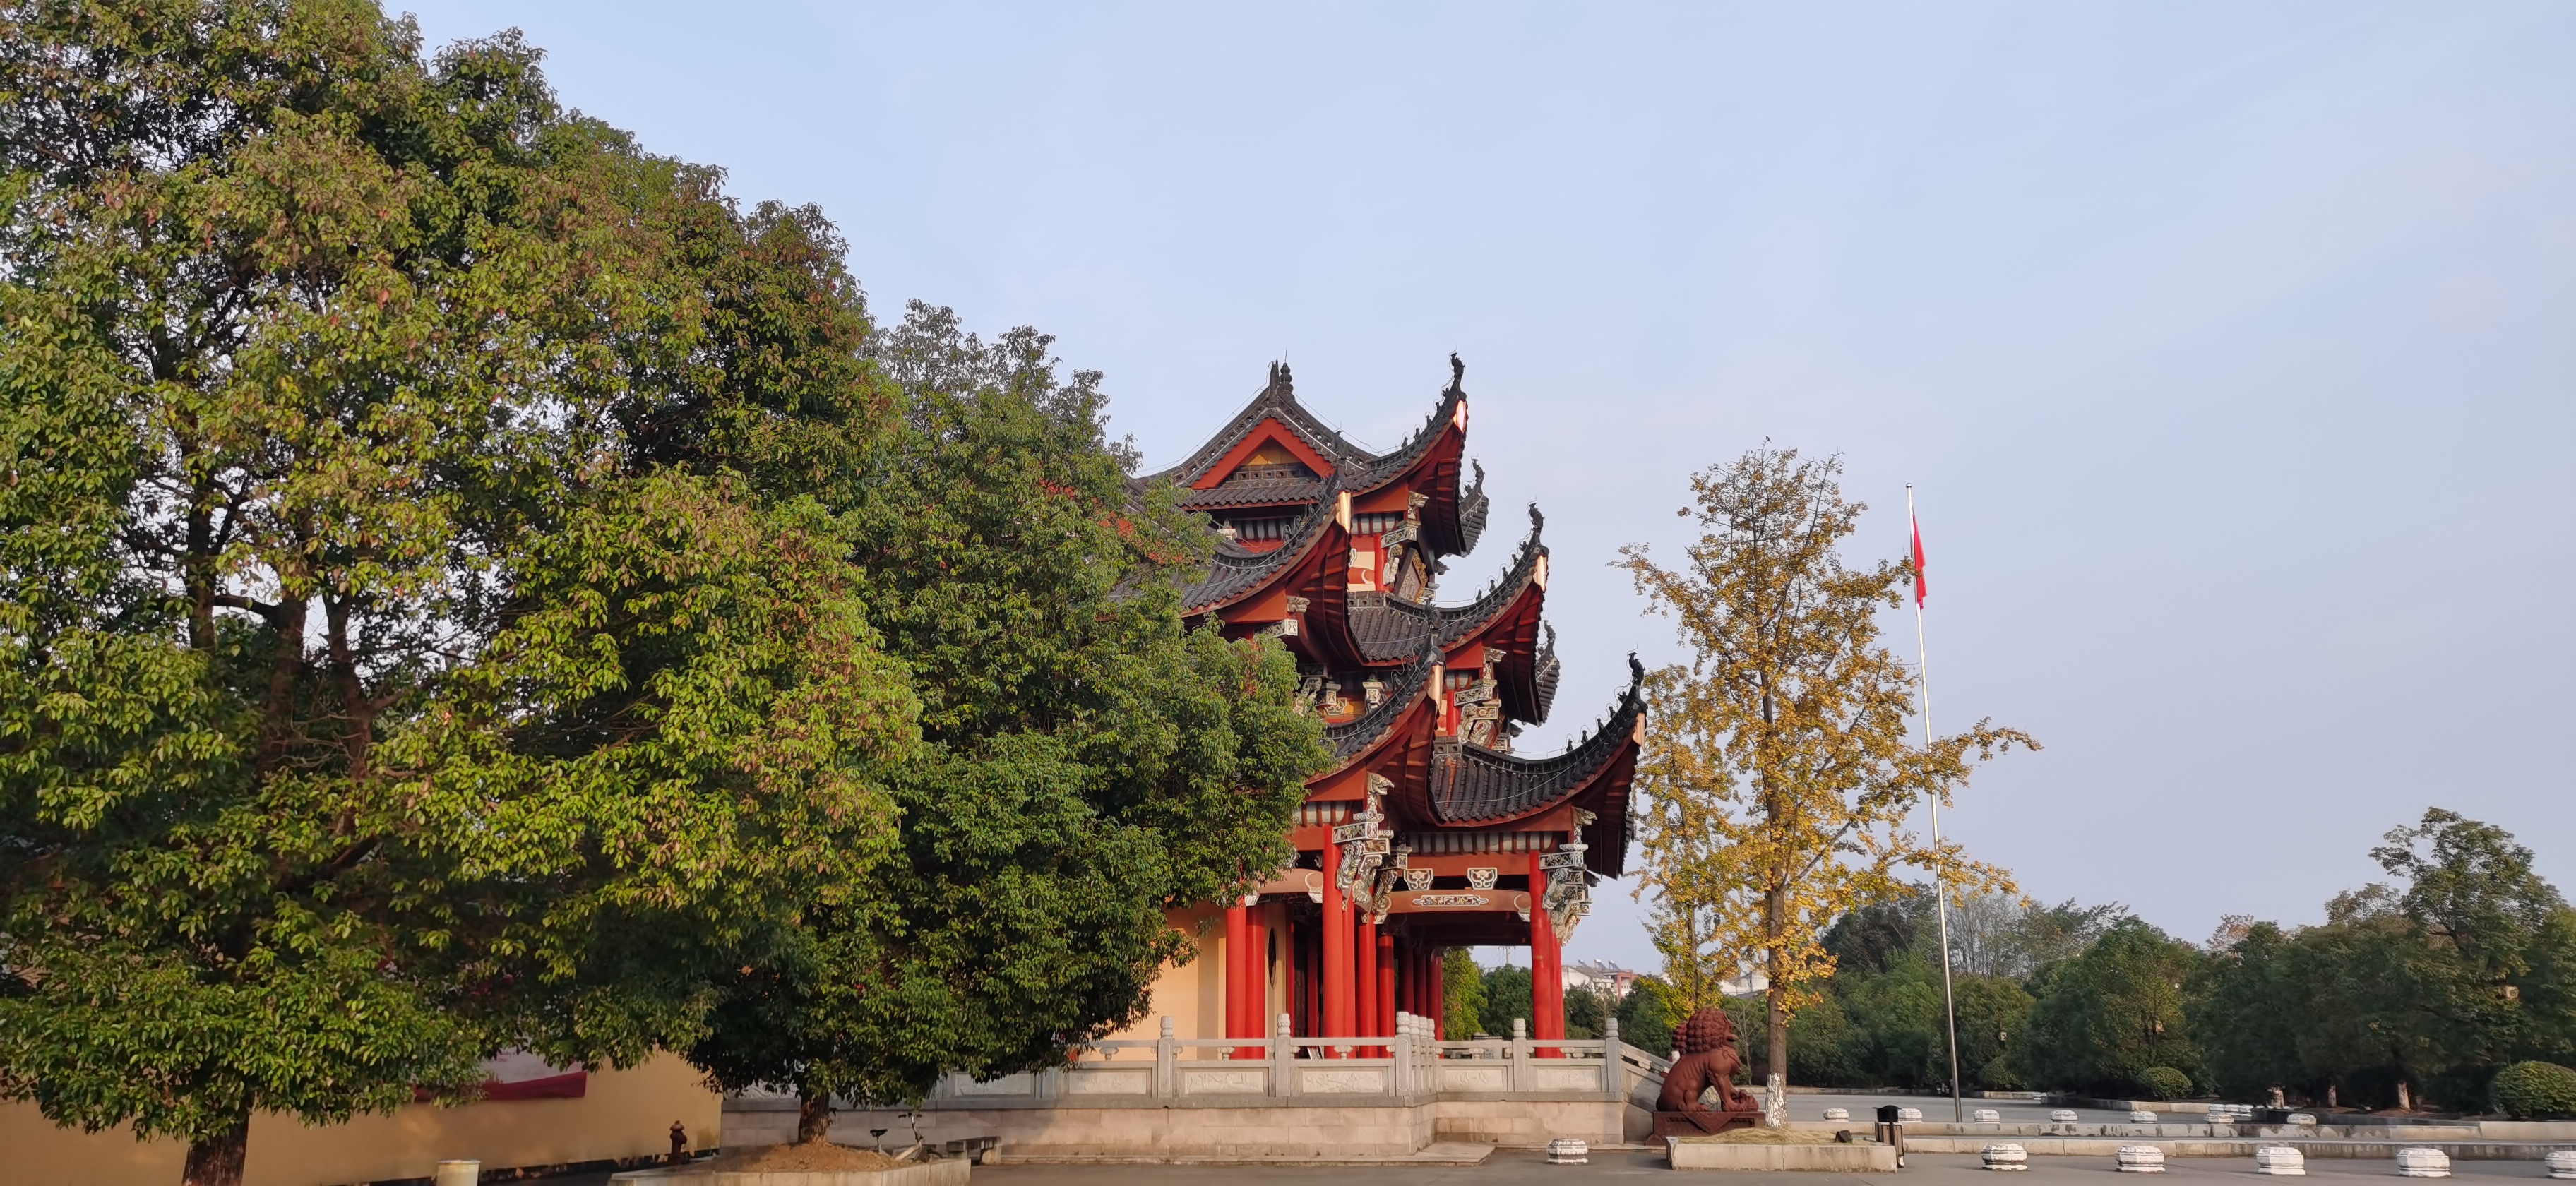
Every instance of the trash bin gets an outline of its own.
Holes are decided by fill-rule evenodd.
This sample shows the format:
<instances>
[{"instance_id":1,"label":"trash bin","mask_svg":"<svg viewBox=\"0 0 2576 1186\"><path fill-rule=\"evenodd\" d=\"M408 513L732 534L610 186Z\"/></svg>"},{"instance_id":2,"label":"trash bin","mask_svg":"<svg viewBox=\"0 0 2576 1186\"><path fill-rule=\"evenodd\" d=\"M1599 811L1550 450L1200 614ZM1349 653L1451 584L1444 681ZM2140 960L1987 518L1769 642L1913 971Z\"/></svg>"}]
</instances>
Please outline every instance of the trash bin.
<instances>
[{"instance_id":1,"label":"trash bin","mask_svg":"<svg viewBox=\"0 0 2576 1186\"><path fill-rule=\"evenodd\" d=\"M1886 1105L1877 1108L1877 1122L1875 1128L1875 1139L1890 1146L1895 1150L1897 1163L1901 1169L1904 1163L1904 1147L1902 1121L1903 1108L1893 1105Z\"/></svg>"}]
</instances>

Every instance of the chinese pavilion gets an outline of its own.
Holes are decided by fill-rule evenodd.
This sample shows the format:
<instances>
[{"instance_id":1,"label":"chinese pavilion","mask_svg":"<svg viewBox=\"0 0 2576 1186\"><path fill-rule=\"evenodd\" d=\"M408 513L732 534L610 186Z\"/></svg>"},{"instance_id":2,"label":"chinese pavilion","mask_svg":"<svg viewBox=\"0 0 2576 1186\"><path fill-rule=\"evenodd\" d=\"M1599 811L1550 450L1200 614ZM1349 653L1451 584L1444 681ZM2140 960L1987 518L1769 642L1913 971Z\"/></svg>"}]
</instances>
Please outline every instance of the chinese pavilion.
<instances>
[{"instance_id":1,"label":"chinese pavilion","mask_svg":"<svg viewBox=\"0 0 2576 1186\"><path fill-rule=\"evenodd\" d=\"M1538 508L1507 571L1470 601L1442 604L1436 589L1451 560L1475 549L1490 516L1480 463L1465 481L1468 410L1461 365L1453 354L1451 380L1424 426L1392 453L1370 453L1329 428L1296 400L1288 366L1273 365L1266 387L1212 439L1179 466L1139 480L1179 485L1185 507L1207 513L1221 538L1211 568L1184 596L1192 624L1215 620L1229 637L1277 637L1298 659L1301 709L1321 715L1333 763L1311 779L1293 834L1298 860L1223 909L1222 949L1157 983L1160 1008L1195 996L1202 1038L1267 1038L1283 1014L1296 1037L1380 1037L1393 1034L1398 1011L1436 1019L1442 1014L1441 956L1452 946L1528 945L1535 984L1534 1039L1564 1038L1560 945L1587 910L1592 881L1621 874L1628 834L1628 793L1641 732L1640 667L1602 725L1557 755L1515 754L1515 735L1547 719L1559 679L1554 629L1541 622L1549 565ZM1215 947L1213 906L1201 908L1203 947Z\"/></svg>"}]
</instances>

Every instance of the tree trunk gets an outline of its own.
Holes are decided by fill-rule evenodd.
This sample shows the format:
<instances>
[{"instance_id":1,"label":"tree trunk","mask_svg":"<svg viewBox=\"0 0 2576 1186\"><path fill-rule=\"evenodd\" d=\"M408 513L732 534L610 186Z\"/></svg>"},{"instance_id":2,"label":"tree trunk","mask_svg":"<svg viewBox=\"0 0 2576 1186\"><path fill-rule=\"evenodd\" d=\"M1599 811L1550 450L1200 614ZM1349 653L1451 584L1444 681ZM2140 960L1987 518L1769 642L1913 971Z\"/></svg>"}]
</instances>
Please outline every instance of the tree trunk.
<instances>
[{"instance_id":1,"label":"tree trunk","mask_svg":"<svg viewBox=\"0 0 2576 1186\"><path fill-rule=\"evenodd\" d=\"M798 1123L796 1140L800 1145L826 1142L831 1122L831 1096L827 1093L818 1094L810 1090L800 1090Z\"/></svg>"},{"instance_id":2,"label":"tree trunk","mask_svg":"<svg viewBox=\"0 0 2576 1186\"><path fill-rule=\"evenodd\" d=\"M1786 887L1775 886L1765 894L1766 928L1769 945L1766 950L1766 1009L1767 1051L1765 1113L1767 1127L1785 1128L1787 1121L1785 1072L1788 1049L1785 997L1789 987L1776 972L1784 965L1784 933L1786 929Z\"/></svg>"},{"instance_id":3,"label":"tree trunk","mask_svg":"<svg viewBox=\"0 0 2576 1186\"><path fill-rule=\"evenodd\" d=\"M2410 1113L2413 1109L2410 1090L2406 1081L2401 1077L2396 1083L2396 1107L2398 1111Z\"/></svg>"},{"instance_id":4,"label":"tree trunk","mask_svg":"<svg viewBox=\"0 0 2576 1186\"><path fill-rule=\"evenodd\" d=\"M1765 1122L1769 1128L1785 1129L1787 1123L1786 1084L1787 1035L1786 994L1789 988L1783 977L1787 924L1788 867L1784 860L1765 896L1765 952L1767 1048ZM1766 820L1776 833L1784 824L1785 807L1765 764L1762 789ZM1766 741L1776 721L1770 672L1760 673L1762 692L1761 708Z\"/></svg>"},{"instance_id":5,"label":"tree trunk","mask_svg":"<svg viewBox=\"0 0 2576 1186\"><path fill-rule=\"evenodd\" d=\"M236 1118L230 1128L217 1135L191 1142L187 1150L183 1173L183 1186L242 1186L246 1156L249 1115L245 1112Z\"/></svg>"}]
</instances>

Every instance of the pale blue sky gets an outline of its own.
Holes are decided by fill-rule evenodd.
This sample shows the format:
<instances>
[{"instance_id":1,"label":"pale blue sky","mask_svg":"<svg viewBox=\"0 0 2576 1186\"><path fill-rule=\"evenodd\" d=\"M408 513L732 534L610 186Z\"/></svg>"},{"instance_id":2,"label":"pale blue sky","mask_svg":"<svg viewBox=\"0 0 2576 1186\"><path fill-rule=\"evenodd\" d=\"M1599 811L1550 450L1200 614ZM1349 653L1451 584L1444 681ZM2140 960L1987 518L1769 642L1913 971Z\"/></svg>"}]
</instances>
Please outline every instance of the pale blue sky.
<instances>
[{"instance_id":1,"label":"pale blue sky","mask_svg":"<svg viewBox=\"0 0 2576 1186\"><path fill-rule=\"evenodd\" d=\"M1904 483L1917 484L1932 567L1931 660L1939 722L1987 716L2034 731L2049 749L2001 761L1965 793L1951 829L2041 897L2120 901L2185 938L2206 936L2223 912L2313 922L2327 896L2374 876L2366 848L2434 803L2512 828L2564 888L2576 882L2576 778L2569 757L2576 529L2576 5L2557 3L1500 4L731 6L477 2L415 5L432 43L517 26L543 49L564 101L638 133L649 150L728 167L737 196L820 203L841 225L879 309L923 297L988 330L1026 322L1057 334L1067 362L1106 371L1115 423L1164 466L1216 429L1285 357L1308 404L1368 443L1391 446L1429 409L1459 351L1500 526L1448 583L1464 596L1506 561L1530 499L1547 509L1567 678L1541 749L1588 721L1624 678L1624 652L1672 658L1671 633L1606 565L1628 541L1678 557L1686 474L1763 441L1845 455L1875 555L1900 547ZM1569 955L1655 965L1623 890L1608 887Z\"/></svg>"}]
</instances>

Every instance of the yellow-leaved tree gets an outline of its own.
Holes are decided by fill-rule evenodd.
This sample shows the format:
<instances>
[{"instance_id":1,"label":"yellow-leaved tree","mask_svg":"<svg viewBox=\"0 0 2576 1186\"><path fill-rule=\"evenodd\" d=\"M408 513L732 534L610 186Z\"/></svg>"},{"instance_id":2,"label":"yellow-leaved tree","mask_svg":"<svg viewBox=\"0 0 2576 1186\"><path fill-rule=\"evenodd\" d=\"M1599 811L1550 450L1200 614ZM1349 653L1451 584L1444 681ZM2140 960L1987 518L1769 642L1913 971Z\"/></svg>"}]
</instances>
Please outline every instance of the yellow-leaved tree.
<instances>
[{"instance_id":1,"label":"yellow-leaved tree","mask_svg":"<svg viewBox=\"0 0 2576 1186\"><path fill-rule=\"evenodd\" d=\"M1723 979L1753 968L1766 975L1769 1111L1775 1126L1784 1120L1788 1020L1834 968L1821 934L1840 914L1896 893L1903 868L1929 870L1950 893L2015 891L2006 871L1968 858L1955 842L1927 840L1910 826L1909 815L1928 797L1946 806L1973 766L2015 746L2039 748L2027 734L1982 721L1966 732L1918 743L1909 729L1915 706L1913 673L1879 641L1878 614L1899 606L1912 569L1896 563L1849 567L1838 550L1865 507L1841 496L1839 459L1810 461L1767 445L1694 476L1695 514L1703 530L1681 569L1661 568L1642 544L1627 547L1620 562L1656 611L1676 618L1691 659L1651 674L1649 729L1635 787L1642 866L1638 897L1646 898L1668 979L1685 1010L1716 1004Z\"/></svg>"}]
</instances>

